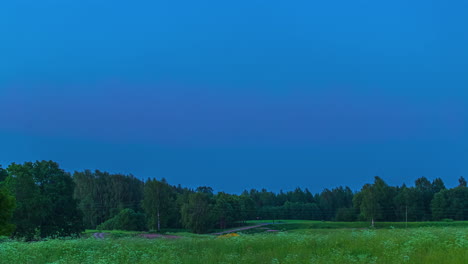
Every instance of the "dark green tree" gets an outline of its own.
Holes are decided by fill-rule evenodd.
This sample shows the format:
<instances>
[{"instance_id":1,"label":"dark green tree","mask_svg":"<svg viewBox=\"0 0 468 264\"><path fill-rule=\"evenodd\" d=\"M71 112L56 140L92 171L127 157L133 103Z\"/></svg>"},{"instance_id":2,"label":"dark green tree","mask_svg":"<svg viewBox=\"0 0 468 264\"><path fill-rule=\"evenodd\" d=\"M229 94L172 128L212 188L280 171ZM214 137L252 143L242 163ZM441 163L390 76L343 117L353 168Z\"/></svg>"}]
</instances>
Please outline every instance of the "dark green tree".
<instances>
[{"instance_id":1,"label":"dark green tree","mask_svg":"<svg viewBox=\"0 0 468 264\"><path fill-rule=\"evenodd\" d=\"M463 178L465 177L461 176L458 181L459 181L459 187L467 187L467 181Z\"/></svg>"},{"instance_id":2,"label":"dark green tree","mask_svg":"<svg viewBox=\"0 0 468 264\"><path fill-rule=\"evenodd\" d=\"M446 189L445 185L442 179L441 178L437 178L432 181L432 193L435 194L441 191Z\"/></svg>"},{"instance_id":3,"label":"dark green tree","mask_svg":"<svg viewBox=\"0 0 468 264\"><path fill-rule=\"evenodd\" d=\"M182 219L182 223L185 228L189 229L193 232L198 233L205 233L213 227L213 218L212 209L213 205L210 196L206 193L198 192L196 193L192 193L188 195L188 201L182 205L181 212Z\"/></svg>"},{"instance_id":4,"label":"dark green tree","mask_svg":"<svg viewBox=\"0 0 468 264\"><path fill-rule=\"evenodd\" d=\"M432 199L431 207L434 220L440 220L445 218L449 219L458 220L468 220L468 187L459 186L459 187L454 188L446 190L443 190L435 195L433 201Z\"/></svg>"},{"instance_id":5,"label":"dark green tree","mask_svg":"<svg viewBox=\"0 0 468 264\"><path fill-rule=\"evenodd\" d=\"M345 187L339 186L341 187L333 188L332 190L326 189L321 192L318 199L320 208L322 209L324 220L334 220L338 209L341 208L349 208L353 207L353 198L354 194L349 187Z\"/></svg>"},{"instance_id":6,"label":"dark green tree","mask_svg":"<svg viewBox=\"0 0 468 264\"><path fill-rule=\"evenodd\" d=\"M150 179L145 182L144 188L144 198L142 202L142 206L147 216L148 223L148 227L153 230L157 230L159 231L163 228L167 228L172 216L175 214L176 198L175 192L173 191L171 186L169 186L165 180L159 181L155 179Z\"/></svg>"},{"instance_id":7,"label":"dark green tree","mask_svg":"<svg viewBox=\"0 0 468 264\"><path fill-rule=\"evenodd\" d=\"M354 206L360 211L360 220L370 220L374 225L374 221L381 220L389 220L394 218L395 213L394 202L393 202L395 193L393 188L387 185L380 177L376 176L373 184L368 184L364 185L360 192L355 195L353 199Z\"/></svg>"},{"instance_id":8,"label":"dark green tree","mask_svg":"<svg viewBox=\"0 0 468 264\"><path fill-rule=\"evenodd\" d=\"M243 193L239 198L239 203L240 207L238 212L239 216L238 216L241 221L245 223L247 220L251 220L256 218L257 212L254 201L252 200L248 194L249 193Z\"/></svg>"},{"instance_id":9,"label":"dark green tree","mask_svg":"<svg viewBox=\"0 0 468 264\"><path fill-rule=\"evenodd\" d=\"M0 183L4 182L6 179L8 175L8 173L5 169L4 170L0 164Z\"/></svg>"},{"instance_id":10,"label":"dark green tree","mask_svg":"<svg viewBox=\"0 0 468 264\"><path fill-rule=\"evenodd\" d=\"M432 219L437 221L449 217L449 205L448 196L449 190L444 190L435 194L433 199L431 202Z\"/></svg>"},{"instance_id":11,"label":"dark green tree","mask_svg":"<svg viewBox=\"0 0 468 264\"><path fill-rule=\"evenodd\" d=\"M236 211L236 207L239 211L240 206L239 201L236 196L230 195L223 192L219 192L215 197L215 203L213 209L215 215L219 225L219 229L224 229L228 227L233 226L235 221L239 219L240 214Z\"/></svg>"},{"instance_id":12,"label":"dark green tree","mask_svg":"<svg viewBox=\"0 0 468 264\"><path fill-rule=\"evenodd\" d=\"M27 162L22 165L12 163L7 170L9 174L9 188L16 198L17 206L14 215L14 222L17 227L15 233L16 236L25 237L30 240L35 236L45 237L50 236L67 236L80 234L83 229L82 222L82 216L77 207L77 202L73 197L74 184L71 176L60 168L58 164L52 161L36 161L35 163Z\"/></svg>"},{"instance_id":13,"label":"dark green tree","mask_svg":"<svg viewBox=\"0 0 468 264\"><path fill-rule=\"evenodd\" d=\"M13 196L9 194L8 190L5 188L0 186L0 236L8 236L12 234L15 229L15 225L13 223L12 225L13 213L16 205L15 200Z\"/></svg>"},{"instance_id":14,"label":"dark green tree","mask_svg":"<svg viewBox=\"0 0 468 264\"><path fill-rule=\"evenodd\" d=\"M73 177L76 187L74 193L74 197L79 200L79 207L83 214L83 221L86 227L93 229L98 225L115 216L123 209L129 208L137 212L141 212L141 202L143 195L143 182L131 175L113 174L97 170L93 172L86 170L82 172L75 172Z\"/></svg>"}]
</instances>

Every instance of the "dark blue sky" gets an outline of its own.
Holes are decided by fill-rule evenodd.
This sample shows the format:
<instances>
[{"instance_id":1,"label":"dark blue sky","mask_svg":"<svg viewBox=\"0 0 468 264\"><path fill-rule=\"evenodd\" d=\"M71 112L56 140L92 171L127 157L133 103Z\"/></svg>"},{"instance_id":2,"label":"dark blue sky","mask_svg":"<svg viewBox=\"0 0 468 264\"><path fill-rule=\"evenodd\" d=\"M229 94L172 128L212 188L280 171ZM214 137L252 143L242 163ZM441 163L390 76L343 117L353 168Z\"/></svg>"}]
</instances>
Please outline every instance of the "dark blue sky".
<instances>
[{"instance_id":1,"label":"dark blue sky","mask_svg":"<svg viewBox=\"0 0 468 264\"><path fill-rule=\"evenodd\" d=\"M99 169L113 172L132 173L139 177L166 177L170 183L194 187L207 184L219 191L239 192L246 188L291 189L297 186L306 187L315 192L341 184L356 190L379 174L390 184L413 183L419 176L442 177L448 186L454 186L461 175L467 176L468 158L468 3L464 1L254 1L140 1L92 0L70 1L56 0L32 1L18 0L0 4L0 164L44 159L57 161L67 170Z\"/></svg>"}]
</instances>

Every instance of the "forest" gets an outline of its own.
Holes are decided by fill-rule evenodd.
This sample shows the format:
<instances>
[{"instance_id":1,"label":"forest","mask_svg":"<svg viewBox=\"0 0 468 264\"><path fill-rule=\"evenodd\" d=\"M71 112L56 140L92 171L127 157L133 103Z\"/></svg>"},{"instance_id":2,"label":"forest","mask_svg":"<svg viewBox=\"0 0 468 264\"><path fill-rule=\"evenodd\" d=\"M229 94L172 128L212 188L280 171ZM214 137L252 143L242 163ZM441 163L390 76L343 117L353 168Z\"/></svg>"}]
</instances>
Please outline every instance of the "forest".
<instances>
[{"instance_id":1,"label":"forest","mask_svg":"<svg viewBox=\"0 0 468 264\"><path fill-rule=\"evenodd\" d=\"M301 187L288 191L272 192L265 189L244 190L240 195L214 191L211 187L203 186L193 189L171 184L164 178L142 180L132 175L113 174L96 170L65 172L55 161L38 161L21 164L13 163L6 167L0 167L0 235L31 240L49 237L79 236L85 229L152 231L159 232L169 229L186 229L196 233L206 233L216 229L223 229L244 224L248 220L267 220L290 219L336 221L393 221L441 221L468 220L468 189L466 180L460 176L457 187L448 189L441 178L430 180L424 177L417 178L413 186L390 186L381 178L376 176L372 183L365 184L359 191L354 191L347 187L340 186L313 194L307 188Z\"/></svg>"}]
</instances>

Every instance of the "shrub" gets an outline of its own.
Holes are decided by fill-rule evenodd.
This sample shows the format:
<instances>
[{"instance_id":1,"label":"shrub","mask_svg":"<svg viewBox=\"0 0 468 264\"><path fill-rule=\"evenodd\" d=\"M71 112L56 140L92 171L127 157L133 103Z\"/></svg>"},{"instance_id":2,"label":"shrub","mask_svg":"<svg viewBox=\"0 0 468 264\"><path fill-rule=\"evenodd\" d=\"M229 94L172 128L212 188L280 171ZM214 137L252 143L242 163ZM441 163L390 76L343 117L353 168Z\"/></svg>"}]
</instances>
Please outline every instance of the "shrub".
<instances>
[{"instance_id":1,"label":"shrub","mask_svg":"<svg viewBox=\"0 0 468 264\"><path fill-rule=\"evenodd\" d=\"M145 215L141 213L137 213L131 209L124 209L118 213L116 216L108 220L97 227L98 229L103 230L118 230L137 231L141 231L146 230L146 222Z\"/></svg>"}]
</instances>

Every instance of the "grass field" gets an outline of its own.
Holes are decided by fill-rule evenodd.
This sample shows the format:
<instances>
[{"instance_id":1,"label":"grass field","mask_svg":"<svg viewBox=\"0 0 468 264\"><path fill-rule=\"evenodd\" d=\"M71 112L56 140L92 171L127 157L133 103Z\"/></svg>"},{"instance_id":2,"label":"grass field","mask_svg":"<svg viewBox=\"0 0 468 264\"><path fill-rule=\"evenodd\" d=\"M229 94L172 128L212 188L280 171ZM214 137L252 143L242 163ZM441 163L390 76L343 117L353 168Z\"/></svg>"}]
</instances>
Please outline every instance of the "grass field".
<instances>
[{"instance_id":1,"label":"grass field","mask_svg":"<svg viewBox=\"0 0 468 264\"><path fill-rule=\"evenodd\" d=\"M284 231L267 233L241 234L237 237L221 238L209 235L188 235L184 233L175 233L182 238L174 239L143 239L133 233L123 234L114 231L117 236L110 235L107 239L98 240L93 238L62 240L52 240L29 243L10 241L0 243L0 263L7 263L135 263L201 263L205 264L216 263L465 263L468 258L468 226L466 222L458 222L425 226L428 223L411 224L411 228L393 228L397 223L388 223L385 228L370 229L359 227L354 228L354 223L340 223L305 221L284 221L269 227Z\"/></svg>"}]
</instances>

